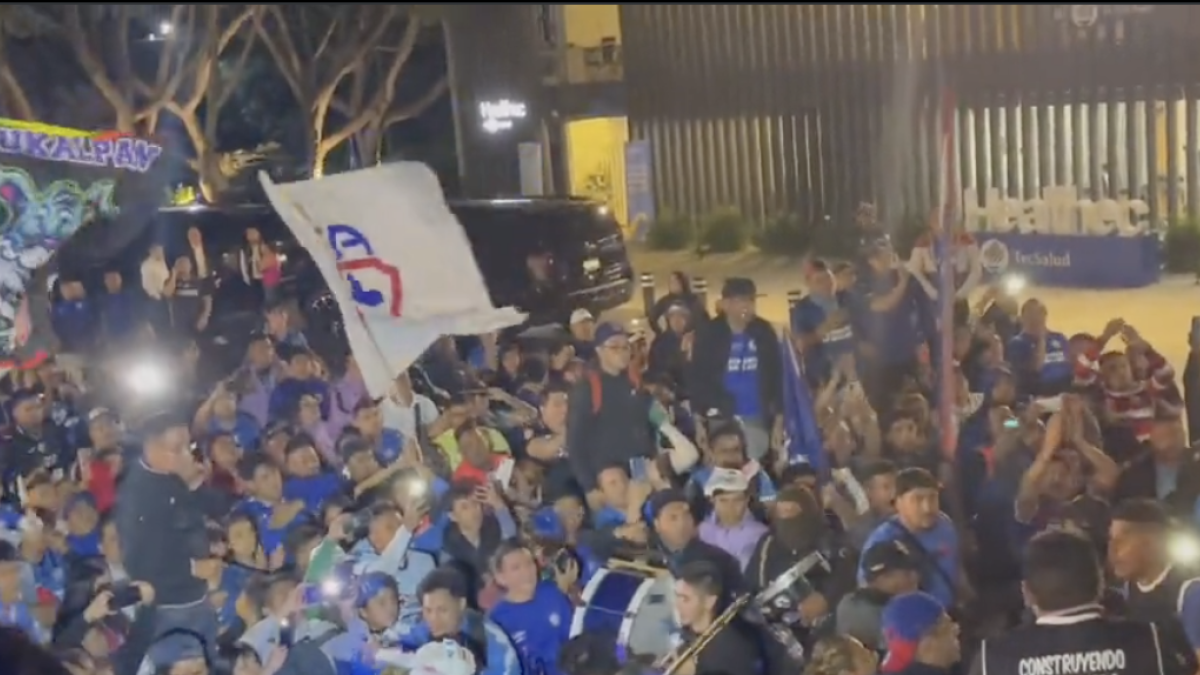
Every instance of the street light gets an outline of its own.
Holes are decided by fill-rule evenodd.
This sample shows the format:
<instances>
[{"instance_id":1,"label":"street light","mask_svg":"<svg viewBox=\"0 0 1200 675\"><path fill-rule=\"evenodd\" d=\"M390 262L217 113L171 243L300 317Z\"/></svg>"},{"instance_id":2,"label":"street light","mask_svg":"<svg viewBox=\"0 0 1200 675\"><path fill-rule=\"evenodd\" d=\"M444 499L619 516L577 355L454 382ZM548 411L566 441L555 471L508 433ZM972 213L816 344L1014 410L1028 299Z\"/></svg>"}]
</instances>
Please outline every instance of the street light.
<instances>
[{"instance_id":1,"label":"street light","mask_svg":"<svg viewBox=\"0 0 1200 675\"><path fill-rule=\"evenodd\" d=\"M173 26L170 22L166 21L162 21L159 25L158 30L158 36L163 37L167 36L171 34L173 30Z\"/></svg>"}]
</instances>

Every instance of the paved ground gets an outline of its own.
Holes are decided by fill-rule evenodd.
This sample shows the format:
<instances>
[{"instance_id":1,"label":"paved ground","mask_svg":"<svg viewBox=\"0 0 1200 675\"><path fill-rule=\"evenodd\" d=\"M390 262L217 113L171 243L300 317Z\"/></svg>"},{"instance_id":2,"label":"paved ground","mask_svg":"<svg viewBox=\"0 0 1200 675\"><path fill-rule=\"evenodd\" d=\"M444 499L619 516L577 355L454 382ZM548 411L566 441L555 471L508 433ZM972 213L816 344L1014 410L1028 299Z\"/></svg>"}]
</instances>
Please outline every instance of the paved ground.
<instances>
[{"instance_id":1,"label":"paved ground","mask_svg":"<svg viewBox=\"0 0 1200 675\"><path fill-rule=\"evenodd\" d=\"M1029 287L1022 297L1037 296L1048 304L1052 328L1066 334L1083 331L1098 332L1110 318L1121 316L1130 322L1178 369L1182 369L1186 356L1191 317L1200 314L1200 289L1191 278L1171 277L1153 286L1140 289L1091 291ZM662 253L637 251L632 254L636 271L655 273L659 293L665 293L665 280L672 270L681 269L709 280L712 299L719 290L721 280L729 276L747 276L755 279L761 293L767 294L759 302L759 313L775 323L785 320L787 290L800 289L798 261L747 253L711 256L701 259L687 253ZM625 320L641 315L641 296L636 293L634 301L614 312L615 317Z\"/></svg>"}]
</instances>

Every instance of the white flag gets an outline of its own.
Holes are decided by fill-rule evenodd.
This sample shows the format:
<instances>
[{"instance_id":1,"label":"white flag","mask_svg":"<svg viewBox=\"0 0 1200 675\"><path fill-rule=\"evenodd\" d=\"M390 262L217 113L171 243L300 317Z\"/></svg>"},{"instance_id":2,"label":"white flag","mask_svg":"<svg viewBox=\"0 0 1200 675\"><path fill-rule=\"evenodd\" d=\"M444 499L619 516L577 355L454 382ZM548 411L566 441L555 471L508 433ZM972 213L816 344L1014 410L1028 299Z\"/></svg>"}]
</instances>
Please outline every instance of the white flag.
<instances>
[{"instance_id":1,"label":"white flag","mask_svg":"<svg viewBox=\"0 0 1200 675\"><path fill-rule=\"evenodd\" d=\"M389 396L394 378L405 370L441 335L478 335L521 323L526 317L512 308L494 308L464 232L445 201L436 176L423 163L401 162L290 184L275 185L264 172L259 175L267 197L303 247L308 250L339 305L350 346L372 397Z\"/></svg>"}]
</instances>

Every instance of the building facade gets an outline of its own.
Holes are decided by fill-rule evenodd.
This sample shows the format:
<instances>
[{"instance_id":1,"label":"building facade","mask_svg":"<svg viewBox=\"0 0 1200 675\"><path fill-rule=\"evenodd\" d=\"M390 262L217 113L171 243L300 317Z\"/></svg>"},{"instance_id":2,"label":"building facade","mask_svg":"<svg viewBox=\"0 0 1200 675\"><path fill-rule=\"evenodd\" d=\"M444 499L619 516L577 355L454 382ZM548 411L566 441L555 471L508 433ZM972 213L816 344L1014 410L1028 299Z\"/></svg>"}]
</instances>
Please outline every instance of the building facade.
<instances>
[{"instance_id":1,"label":"building facade","mask_svg":"<svg viewBox=\"0 0 1200 675\"><path fill-rule=\"evenodd\" d=\"M846 217L860 201L873 201L890 217L918 214L939 200L938 103L947 91L954 100L953 174L967 202L1039 200L1047 190L1074 190L1080 200L1143 200L1153 221L1200 217L1200 27L1200 7L1183 5L500 5L513 22L528 26L532 41L505 40L495 60L523 61L509 70L527 86L527 123L537 122L539 138L515 135L489 147L513 159L517 142L543 142L543 169L558 191L590 194L630 213L635 172L648 180L655 209L699 214L730 205L755 218L790 212L809 219ZM627 170L630 146L640 143L649 156L649 165ZM482 89L465 88L460 95L480 100ZM473 75L473 87L496 82Z\"/></svg>"}]
</instances>

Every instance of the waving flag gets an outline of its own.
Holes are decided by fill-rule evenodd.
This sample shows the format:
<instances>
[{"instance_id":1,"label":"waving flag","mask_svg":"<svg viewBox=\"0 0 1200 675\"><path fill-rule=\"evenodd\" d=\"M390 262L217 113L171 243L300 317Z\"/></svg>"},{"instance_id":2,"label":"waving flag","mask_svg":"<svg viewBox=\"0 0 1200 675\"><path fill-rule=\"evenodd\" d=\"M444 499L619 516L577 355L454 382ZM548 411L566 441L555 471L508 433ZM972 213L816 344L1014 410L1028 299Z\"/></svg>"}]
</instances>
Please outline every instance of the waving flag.
<instances>
[{"instance_id":1,"label":"waving flag","mask_svg":"<svg viewBox=\"0 0 1200 675\"><path fill-rule=\"evenodd\" d=\"M0 371L34 366L48 356L54 343L48 317L48 292L41 272L56 252L86 224L91 242L102 247L108 236L146 226L167 185L162 172L152 171L164 149L154 141L111 132L89 132L23 121L0 119ZM41 282L33 287L36 274Z\"/></svg>"},{"instance_id":2,"label":"waving flag","mask_svg":"<svg viewBox=\"0 0 1200 675\"><path fill-rule=\"evenodd\" d=\"M372 397L389 395L395 376L404 371L440 336L482 334L520 323L526 317L514 309L493 307L464 231L444 200L438 178L422 163L402 162L296 183L276 185L264 173L259 176L270 202L301 244L308 250L337 301L345 324L348 341Z\"/></svg>"},{"instance_id":3,"label":"waving flag","mask_svg":"<svg viewBox=\"0 0 1200 675\"><path fill-rule=\"evenodd\" d=\"M822 436L817 424L813 400L801 370L796 351L791 342L789 332L785 330L780 344L783 360L783 409L786 437L785 445L789 464L808 463L816 469L819 476L826 477L829 466L824 450Z\"/></svg>"}]
</instances>

